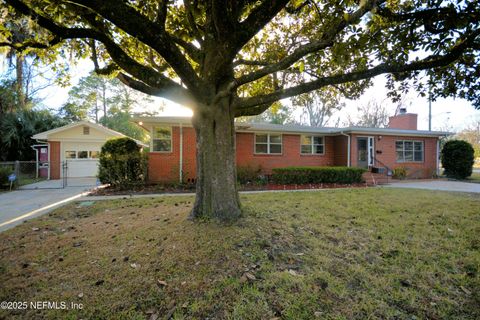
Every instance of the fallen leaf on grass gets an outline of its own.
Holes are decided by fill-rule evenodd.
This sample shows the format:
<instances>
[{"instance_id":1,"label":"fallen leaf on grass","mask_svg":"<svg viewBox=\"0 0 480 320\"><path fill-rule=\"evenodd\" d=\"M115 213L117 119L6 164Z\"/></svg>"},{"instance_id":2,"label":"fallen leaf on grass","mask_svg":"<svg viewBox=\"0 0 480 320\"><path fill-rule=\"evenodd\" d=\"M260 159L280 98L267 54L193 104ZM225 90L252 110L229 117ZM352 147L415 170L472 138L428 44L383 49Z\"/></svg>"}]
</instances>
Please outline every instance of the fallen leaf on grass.
<instances>
[{"instance_id":1,"label":"fallen leaf on grass","mask_svg":"<svg viewBox=\"0 0 480 320\"><path fill-rule=\"evenodd\" d=\"M161 280L157 280L157 285L160 287L164 287L168 285L166 281Z\"/></svg>"},{"instance_id":2,"label":"fallen leaf on grass","mask_svg":"<svg viewBox=\"0 0 480 320\"><path fill-rule=\"evenodd\" d=\"M470 295L471 293L471 291L466 288L462 286L460 286L460 288L465 294Z\"/></svg>"}]
</instances>

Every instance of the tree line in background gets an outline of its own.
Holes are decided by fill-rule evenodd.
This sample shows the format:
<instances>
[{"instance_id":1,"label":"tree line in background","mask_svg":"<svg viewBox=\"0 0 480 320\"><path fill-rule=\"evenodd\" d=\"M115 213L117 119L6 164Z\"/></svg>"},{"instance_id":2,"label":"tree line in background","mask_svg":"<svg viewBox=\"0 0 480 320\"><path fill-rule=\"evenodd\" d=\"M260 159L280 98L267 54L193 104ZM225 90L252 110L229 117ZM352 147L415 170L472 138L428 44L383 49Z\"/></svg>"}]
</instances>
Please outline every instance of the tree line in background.
<instances>
[{"instance_id":1,"label":"tree line in background","mask_svg":"<svg viewBox=\"0 0 480 320\"><path fill-rule=\"evenodd\" d=\"M77 85L70 89L68 100L60 109L59 114L65 119L72 122L74 121L89 120L103 125L109 128L120 132L132 138L143 141L146 137L144 130L131 122L131 120L134 108L141 107L146 107L154 102L152 98L144 94L134 90L124 85L116 78L101 77L92 73L80 79ZM156 112L163 111L163 106L157 106ZM143 111L143 115L152 114Z\"/></svg>"},{"instance_id":2,"label":"tree line in background","mask_svg":"<svg viewBox=\"0 0 480 320\"><path fill-rule=\"evenodd\" d=\"M0 80L0 161L35 160L35 151L30 147L37 142L31 139L34 134L62 126L75 121L86 120L96 122L138 140L144 141L147 137L143 130L131 122L133 108L152 103L152 99L147 96L127 87L116 79L110 79L92 74L80 79L79 83L70 90L67 102L58 110L53 110L43 105L39 93L50 86L59 82L55 78L67 79L58 73L49 71L49 76L44 73L43 68L33 56L22 57L13 50L3 53L9 68Z\"/></svg>"},{"instance_id":3,"label":"tree line in background","mask_svg":"<svg viewBox=\"0 0 480 320\"><path fill-rule=\"evenodd\" d=\"M326 88L328 89L319 90L293 97L290 105L282 104L281 102L277 102L265 112L256 116L244 117L237 119L237 121L250 122L265 122L275 124L291 124L306 125L314 127L328 127L351 126L380 128L388 126L388 120L390 116L386 101L378 101L373 99L364 104L359 105L357 108L356 116L348 115L342 120L338 114L346 105L343 101L345 97L343 93L334 88ZM296 119L295 112L298 108L301 111Z\"/></svg>"}]
</instances>

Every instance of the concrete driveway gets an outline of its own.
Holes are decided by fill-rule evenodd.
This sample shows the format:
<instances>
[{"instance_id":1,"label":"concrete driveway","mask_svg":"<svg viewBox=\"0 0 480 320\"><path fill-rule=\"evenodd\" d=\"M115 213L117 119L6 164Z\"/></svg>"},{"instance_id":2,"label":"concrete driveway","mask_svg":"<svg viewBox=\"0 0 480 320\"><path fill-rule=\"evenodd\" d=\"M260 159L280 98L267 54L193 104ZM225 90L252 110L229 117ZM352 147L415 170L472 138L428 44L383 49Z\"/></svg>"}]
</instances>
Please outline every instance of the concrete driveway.
<instances>
[{"instance_id":1,"label":"concrete driveway","mask_svg":"<svg viewBox=\"0 0 480 320\"><path fill-rule=\"evenodd\" d=\"M423 180L413 181L412 180L408 181L393 182L389 185L385 185L384 187L405 188L424 189L431 190L452 191L457 192L480 193L480 184L476 183L462 182L457 181L439 180L429 180L427 181Z\"/></svg>"},{"instance_id":2,"label":"concrete driveway","mask_svg":"<svg viewBox=\"0 0 480 320\"><path fill-rule=\"evenodd\" d=\"M83 178L80 180L72 180L68 187L62 188L57 187L62 184L57 180L43 181L38 183L26 186L27 190L17 190L10 192L0 193L0 232L19 224L26 220L42 215L66 203L74 200L86 194L96 187L96 178Z\"/></svg>"}]
</instances>

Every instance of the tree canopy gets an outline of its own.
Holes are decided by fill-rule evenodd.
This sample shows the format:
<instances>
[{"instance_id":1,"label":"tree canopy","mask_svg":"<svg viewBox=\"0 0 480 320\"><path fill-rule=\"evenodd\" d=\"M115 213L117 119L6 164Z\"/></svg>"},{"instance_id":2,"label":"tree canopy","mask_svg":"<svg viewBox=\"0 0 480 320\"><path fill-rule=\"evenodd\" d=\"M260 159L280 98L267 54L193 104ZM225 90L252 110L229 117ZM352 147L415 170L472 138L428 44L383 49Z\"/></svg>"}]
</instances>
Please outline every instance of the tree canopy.
<instances>
[{"instance_id":1,"label":"tree canopy","mask_svg":"<svg viewBox=\"0 0 480 320\"><path fill-rule=\"evenodd\" d=\"M80 79L77 85L70 89L67 102L61 107L60 114L66 119L70 121L92 120L135 139L141 140L145 140L146 136L145 131L131 122L133 109L138 106L146 106L154 102L150 96L143 94L128 87L121 83L118 79L102 77L94 74L91 74ZM160 112L164 105L159 104L158 109Z\"/></svg>"},{"instance_id":2,"label":"tree canopy","mask_svg":"<svg viewBox=\"0 0 480 320\"><path fill-rule=\"evenodd\" d=\"M259 114L274 101L332 85L354 92L368 85L368 79L379 74L387 73L392 94L412 86L424 93L427 89L424 82L419 81L419 70L434 69L430 73L434 96L456 95L467 99L480 107L478 77L472 77L479 72L478 62L480 9L477 1L389 1L382 0L344 1L290 1L284 0L242 1L137 1L93 0L59 1L2 0L1 5L16 13L27 16L45 31L33 35L27 34L23 42L18 42L8 24L1 29L3 46L10 46L19 51L29 48L54 48L56 53L65 54L65 47L76 57L93 57L99 73L114 73L125 83L136 89L152 95L161 96L197 109L200 103L209 103L225 95L233 95L236 116ZM219 87L213 96L201 88L208 83ZM393 80L403 80L399 85Z\"/></svg>"}]
</instances>

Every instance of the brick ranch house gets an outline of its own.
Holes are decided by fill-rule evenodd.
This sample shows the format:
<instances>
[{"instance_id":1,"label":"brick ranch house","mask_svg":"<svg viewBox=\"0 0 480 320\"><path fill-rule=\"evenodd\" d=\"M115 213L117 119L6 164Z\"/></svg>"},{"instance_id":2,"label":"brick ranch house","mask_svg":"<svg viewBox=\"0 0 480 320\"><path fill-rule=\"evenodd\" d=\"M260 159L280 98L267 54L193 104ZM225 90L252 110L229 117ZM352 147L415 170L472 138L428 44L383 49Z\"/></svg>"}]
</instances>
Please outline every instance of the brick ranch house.
<instances>
[{"instance_id":1,"label":"brick ranch house","mask_svg":"<svg viewBox=\"0 0 480 320\"><path fill-rule=\"evenodd\" d=\"M260 167L265 174L269 174L273 168L292 166L342 166L370 168L382 168L385 173L399 167L406 167L408 176L414 178L430 178L438 172L439 162L439 140L450 133L417 130L417 114L404 113L391 117L388 128L372 128L354 127L338 128L316 127L293 125L279 125L259 123L235 123L236 131L236 150L237 166L242 167L249 166L253 168ZM195 132L189 117L138 117L133 120L151 134L148 168L150 182L194 181L196 173L196 145Z\"/></svg>"}]
</instances>

